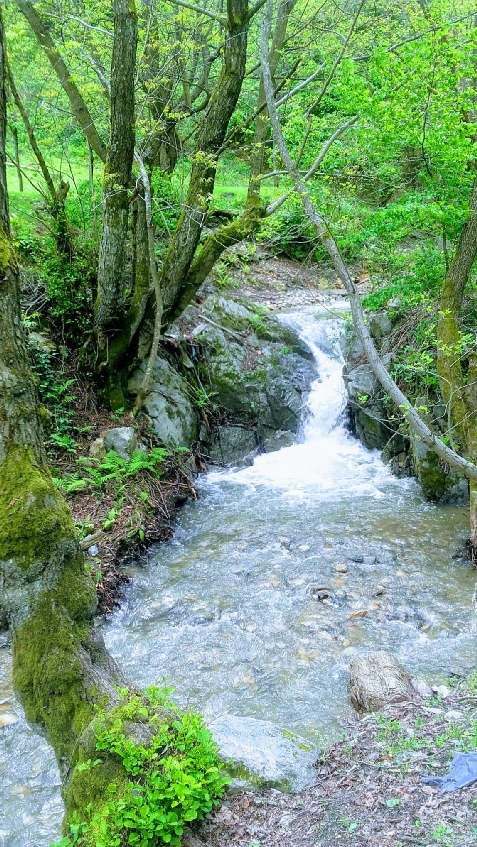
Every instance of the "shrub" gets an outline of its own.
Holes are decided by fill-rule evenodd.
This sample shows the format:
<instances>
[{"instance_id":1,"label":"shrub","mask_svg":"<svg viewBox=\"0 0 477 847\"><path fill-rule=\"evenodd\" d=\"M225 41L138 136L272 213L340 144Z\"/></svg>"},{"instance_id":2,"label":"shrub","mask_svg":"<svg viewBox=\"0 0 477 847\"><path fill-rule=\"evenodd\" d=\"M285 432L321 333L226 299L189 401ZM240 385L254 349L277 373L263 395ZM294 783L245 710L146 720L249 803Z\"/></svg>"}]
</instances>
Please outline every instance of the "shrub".
<instances>
[{"instance_id":1,"label":"shrub","mask_svg":"<svg viewBox=\"0 0 477 847\"><path fill-rule=\"evenodd\" d=\"M146 847L163 844L179 847L185 826L192 821L201 819L218 804L228 782L218 757L218 749L201 716L191 711L182 712L168 699L172 689L149 688L143 695L123 690L124 702L109 711L100 711L95 725L96 759L77 764L76 771L93 769L111 756L125 774L125 782L108 786L106 801L95 811L91 808L89 821L72 821L69 835L55 846L119 847L123 845Z\"/></svg>"}]
</instances>

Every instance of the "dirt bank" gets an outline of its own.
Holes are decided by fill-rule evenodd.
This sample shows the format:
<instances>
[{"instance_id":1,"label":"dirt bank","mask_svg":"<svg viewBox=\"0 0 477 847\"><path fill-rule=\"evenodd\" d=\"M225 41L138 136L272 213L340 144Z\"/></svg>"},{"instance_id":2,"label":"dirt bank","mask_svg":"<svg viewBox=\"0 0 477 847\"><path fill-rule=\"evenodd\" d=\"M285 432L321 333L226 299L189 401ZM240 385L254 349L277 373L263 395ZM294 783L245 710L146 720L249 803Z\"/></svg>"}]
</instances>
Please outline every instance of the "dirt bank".
<instances>
[{"instance_id":1,"label":"dirt bank","mask_svg":"<svg viewBox=\"0 0 477 847\"><path fill-rule=\"evenodd\" d=\"M473 681L460 683L444 698L437 696L421 707L403 704L378 715L371 715L344 725L345 740L333 745L316 764L316 784L298 794L289 796L275 790L230 794L220 809L184 839L184 847L328 847L340 844L349 847L451 847L458 844L467 847L477 844L477 785L442 795L436 789L421 783L423 775L443 775L456 752L477 748L477 677L474 673Z\"/></svg>"}]
</instances>

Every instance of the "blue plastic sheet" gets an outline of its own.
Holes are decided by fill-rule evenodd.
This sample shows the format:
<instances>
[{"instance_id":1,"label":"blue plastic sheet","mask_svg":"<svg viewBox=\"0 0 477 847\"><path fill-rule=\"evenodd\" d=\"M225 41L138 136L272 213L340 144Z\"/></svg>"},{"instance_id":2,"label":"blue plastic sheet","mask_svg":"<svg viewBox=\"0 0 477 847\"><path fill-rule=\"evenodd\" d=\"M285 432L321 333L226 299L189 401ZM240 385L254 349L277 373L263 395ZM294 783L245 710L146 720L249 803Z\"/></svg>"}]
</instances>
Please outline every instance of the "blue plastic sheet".
<instances>
[{"instance_id":1,"label":"blue plastic sheet","mask_svg":"<svg viewBox=\"0 0 477 847\"><path fill-rule=\"evenodd\" d=\"M442 777L428 777L422 779L423 783L440 788L441 793L448 792L452 792L472 784L477 781L477 752L464 754L462 753L457 753L452 761L449 773Z\"/></svg>"}]
</instances>

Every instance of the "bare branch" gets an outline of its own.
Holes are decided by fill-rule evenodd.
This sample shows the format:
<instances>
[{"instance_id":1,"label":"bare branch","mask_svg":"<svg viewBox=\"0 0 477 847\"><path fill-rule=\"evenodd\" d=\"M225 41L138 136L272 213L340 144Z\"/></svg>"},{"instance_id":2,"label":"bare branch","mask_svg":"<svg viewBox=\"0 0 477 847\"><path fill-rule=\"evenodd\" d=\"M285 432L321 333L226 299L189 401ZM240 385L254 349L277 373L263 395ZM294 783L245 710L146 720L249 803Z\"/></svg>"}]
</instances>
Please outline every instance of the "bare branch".
<instances>
[{"instance_id":1,"label":"bare branch","mask_svg":"<svg viewBox=\"0 0 477 847\"><path fill-rule=\"evenodd\" d=\"M225 26L227 22L225 16L222 16L207 9L201 7L195 4L190 3L183 0L167 0L167 2L174 4L206 16L218 22L221 26Z\"/></svg>"},{"instance_id":2,"label":"bare branch","mask_svg":"<svg viewBox=\"0 0 477 847\"><path fill-rule=\"evenodd\" d=\"M307 181L315 174L332 145L343 133L357 122L359 117L355 116L336 130L333 134L325 143L320 153L311 167L302 177L303 182ZM267 208L266 213L267 218L279 209L288 198L295 190L294 187L275 201Z\"/></svg>"},{"instance_id":3,"label":"bare branch","mask_svg":"<svg viewBox=\"0 0 477 847\"><path fill-rule=\"evenodd\" d=\"M297 93L302 90L310 84L321 72L326 66L326 62L323 62L317 70L307 78L301 82L291 90L284 95L280 100L275 103L277 108L282 105L286 102L293 96Z\"/></svg>"}]
</instances>

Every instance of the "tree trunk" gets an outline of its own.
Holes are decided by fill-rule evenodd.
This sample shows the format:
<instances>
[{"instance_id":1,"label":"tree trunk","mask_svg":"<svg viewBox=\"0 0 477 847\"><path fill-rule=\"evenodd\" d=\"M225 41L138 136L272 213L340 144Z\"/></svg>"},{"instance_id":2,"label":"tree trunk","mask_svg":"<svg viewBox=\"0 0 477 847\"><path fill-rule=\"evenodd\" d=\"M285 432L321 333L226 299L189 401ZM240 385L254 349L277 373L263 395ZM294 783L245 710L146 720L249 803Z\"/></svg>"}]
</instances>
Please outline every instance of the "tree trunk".
<instances>
[{"instance_id":1,"label":"tree trunk","mask_svg":"<svg viewBox=\"0 0 477 847\"><path fill-rule=\"evenodd\" d=\"M103 219L98 268L98 292L95 310L95 324L100 347L105 348L107 341L107 334L122 324L125 301L125 269L128 232L129 190L134 152L135 134L134 95L137 41L137 17L134 3L129 0L114 0L114 36L111 71L111 123L110 146L105 171L103 191Z\"/></svg>"},{"instance_id":2,"label":"tree trunk","mask_svg":"<svg viewBox=\"0 0 477 847\"><path fill-rule=\"evenodd\" d=\"M14 147L14 158L15 166L17 171L18 185L18 189L21 194L24 190L23 181L23 176L21 168L19 152L19 147L18 130L16 126L12 126L11 129Z\"/></svg>"},{"instance_id":3,"label":"tree trunk","mask_svg":"<svg viewBox=\"0 0 477 847\"><path fill-rule=\"evenodd\" d=\"M0 395L2 402L0 413L0 572L3 604L13 631L14 683L23 703L28 720L44 728L53 746L65 779L78 756L78 738L94 717L94 704L116 699L115 687L123 682L121 674L106 652L101 637L92 625L96 604L96 595L91 576L87 574L69 510L53 483L46 463L35 383L31 372L20 310L19 275L10 235L5 169L5 64L3 52L3 24L0 16Z\"/></svg>"}]
</instances>

